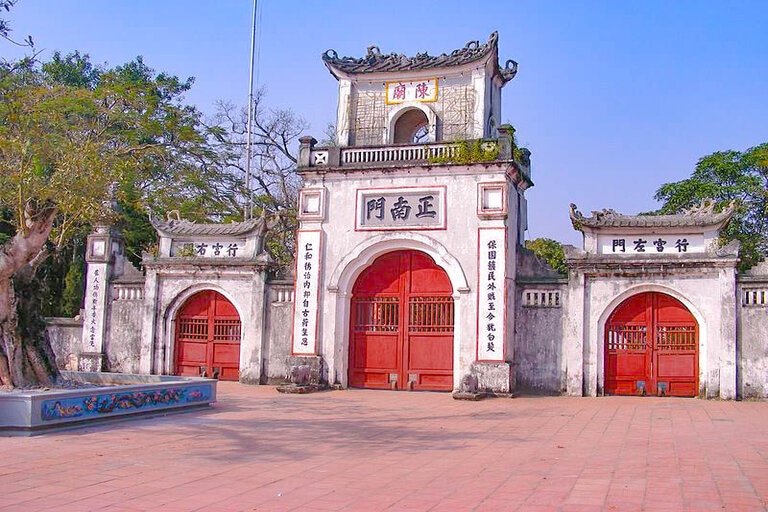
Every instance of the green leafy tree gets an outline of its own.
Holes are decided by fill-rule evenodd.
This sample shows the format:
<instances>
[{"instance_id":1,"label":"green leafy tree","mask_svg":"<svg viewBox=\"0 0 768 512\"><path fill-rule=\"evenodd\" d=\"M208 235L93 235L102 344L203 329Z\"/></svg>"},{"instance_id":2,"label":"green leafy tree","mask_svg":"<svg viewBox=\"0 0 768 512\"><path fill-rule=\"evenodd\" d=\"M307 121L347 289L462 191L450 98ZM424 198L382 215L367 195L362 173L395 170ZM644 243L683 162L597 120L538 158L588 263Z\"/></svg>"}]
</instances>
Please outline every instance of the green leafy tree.
<instances>
[{"instance_id":1,"label":"green leafy tree","mask_svg":"<svg viewBox=\"0 0 768 512\"><path fill-rule=\"evenodd\" d=\"M64 279L64 288L61 297L61 314L65 316L74 316L78 314L82 300L85 282L85 264L82 256L76 256L66 272Z\"/></svg>"},{"instance_id":2,"label":"green leafy tree","mask_svg":"<svg viewBox=\"0 0 768 512\"><path fill-rule=\"evenodd\" d=\"M537 238L537 239L525 241L525 247L548 264L551 268L560 273L567 275L568 271L563 246L560 242L547 238Z\"/></svg>"},{"instance_id":3,"label":"green leafy tree","mask_svg":"<svg viewBox=\"0 0 768 512\"><path fill-rule=\"evenodd\" d=\"M658 213L665 214L677 214L700 204L702 200L712 199L716 200L715 211L720 211L732 202L736 202L736 210L728 226L722 231L720 242L722 246L736 239L740 242L741 270L747 269L763 259L768 253L768 143L764 143L741 152L732 150L716 152L702 158L689 178L676 182L663 184L656 192L655 199L664 203Z\"/></svg>"},{"instance_id":4,"label":"green leafy tree","mask_svg":"<svg viewBox=\"0 0 768 512\"><path fill-rule=\"evenodd\" d=\"M179 97L193 84L162 73L157 74L139 58L110 70L91 66L87 56L76 53L64 56L56 53L51 61L39 66L32 61L0 64L0 206L3 238L0 247L0 383L9 387L51 382L58 374L44 335L43 298L50 295L49 283L56 281L66 288L67 265L56 270L50 261L66 253L67 261L77 261L77 255L63 250L77 240L82 240L95 223L122 222L133 236L129 241L134 255L151 242L146 235L146 208L160 212L176 208L194 220L237 216L237 194L243 192L210 140L210 133L197 110L182 103ZM108 206L116 200L122 207L122 216ZM46 282L45 275L56 277Z\"/></svg>"}]
</instances>

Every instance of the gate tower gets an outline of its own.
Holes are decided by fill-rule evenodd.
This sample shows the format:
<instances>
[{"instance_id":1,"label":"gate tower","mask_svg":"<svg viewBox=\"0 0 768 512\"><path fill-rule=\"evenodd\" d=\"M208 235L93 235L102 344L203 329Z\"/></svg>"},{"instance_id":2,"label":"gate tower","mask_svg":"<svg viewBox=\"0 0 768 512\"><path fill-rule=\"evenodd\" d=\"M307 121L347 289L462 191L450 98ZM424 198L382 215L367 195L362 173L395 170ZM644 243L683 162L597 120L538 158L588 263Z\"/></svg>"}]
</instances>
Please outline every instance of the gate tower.
<instances>
[{"instance_id":1,"label":"gate tower","mask_svg":"<svg viewBox=\"0 0 768 512\"><path fill-rule=\"evenodd\" d=\"M294 363L309 362L322 368L322 377L330 384L369 388L443 390L458 389L465 376L473 375L481 388L503 393L513 391L514 281L517 249L526 228L525 190L531 185L529 151L515 147L512 126L501 124L501 89L517 74L517 64L510 59L501 67L498 58L498 35L494 32L485 44L475 41L442 56L385 54L372 45L363 58L341 57L331 49L321 59L339 83L335 141L321 148L312 137L301 138L299 170L305 182L299 198L297 245L296 292L292 348Z\"/></svg>"},{"instance_id":2,"label":"gate tower","mask_svg":"<svg viewBox=\"0 0 768 512\"><path fill-rule=\"evenodd\" d=\"M565 301L563 348L566 392L572 395L627 394L735 399L737 390L737 319L734 307L738 253L738 242L720 248L717 239L735 211L735 203L715 212L715 201L705 201L700 205L677 215L627 215L608 209L584 216L572 204L570 216L574 227L583 232L584 250L566 248L569 275Z\"/></svg>"}]
</instances>

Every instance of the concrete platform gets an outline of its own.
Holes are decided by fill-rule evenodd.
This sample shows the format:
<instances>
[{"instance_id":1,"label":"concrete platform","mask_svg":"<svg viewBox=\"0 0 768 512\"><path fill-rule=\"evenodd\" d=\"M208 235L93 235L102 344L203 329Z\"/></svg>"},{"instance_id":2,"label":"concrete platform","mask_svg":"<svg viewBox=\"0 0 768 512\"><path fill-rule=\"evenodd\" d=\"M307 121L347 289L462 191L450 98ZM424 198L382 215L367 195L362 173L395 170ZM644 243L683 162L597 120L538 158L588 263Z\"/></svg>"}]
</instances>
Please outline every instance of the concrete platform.
<instances>
[{"instance_id":1,"label":"concrete platform","mask_svg":"<svg viewBox=\"0 0 768 512\"><path fill-rule=\"evenodd\" d=\"M29 438L0 437L0 511L136 511L153 510L176 511L210 510L229 511L398 511L535 511L766 510L768 494L768 403L625 397L586 398L546 397L497 398L476 402L456 401L448 394L350 390L301 395L277 393L274 388L220 382L217 403L211 408L184 414L99 426Z\"/></svg>"},{"instance_id":2,"label":"concrete platform","mask_svg":"<svg viewBox=\"0 0 768 512\"><path fill-rule=\"evenodd\" d=\"M120 421L133 417L184 411L208 406L216 400L217 380L203 378L92 372L62 372L63 377L74 382L87 383L89 387L78 387L44 390L18 390L0 393L0 435L32 435L99 422Z\"/></svg>"}]
</instances>

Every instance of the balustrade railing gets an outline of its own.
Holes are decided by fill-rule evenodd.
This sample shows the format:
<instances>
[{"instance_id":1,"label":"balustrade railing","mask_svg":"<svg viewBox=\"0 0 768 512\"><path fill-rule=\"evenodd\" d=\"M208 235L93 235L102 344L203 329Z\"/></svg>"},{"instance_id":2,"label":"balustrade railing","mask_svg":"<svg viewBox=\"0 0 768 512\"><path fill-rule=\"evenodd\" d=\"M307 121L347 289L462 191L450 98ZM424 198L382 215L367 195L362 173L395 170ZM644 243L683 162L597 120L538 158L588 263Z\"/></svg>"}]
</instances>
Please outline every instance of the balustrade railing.
<instances>
[{"instance_id":1,"label":"balustrade railing","mask_svg":"<svg viewBox=\"0 0 768 512\"><path fill-rule=\"evenodd\" d=\"M562 307L561 299L559 290L550 290L530 289L528 290L524 290L522 296L522 305L525 307Z\"/></svg>"},{"instance_id":2,"label":"balustrade railing","mask_svg":"<svg viewBox=\"0 0 768 512\"><path fill-rule=\"evenodd\" d=\"M458 146L449 144L433 144L429 145L397 146L371 147L358 147L342 148L341 153L341 164L383 164L397 162L430 161L454 158L458 150Z\"/></svg>"},{"instance_id":3,"label":"balustrade railing","mask_svg":"<svg viewBox=\"0 0 768 512\"><path fill-rule=\"evenodd\" d=\"M138 285L114 284L112 288L113 292L113 300L143 300L144 296L144 288L143 284Z\"/></svg>"},{"instance_id":4,"label":"balustrade railing","mask_svg":"<svg viewBox=\"0 0 768 512\"><path fill-rule=\"evenodd\" d=\"M273 289L272 296L272 303L284 304L293 303L294 299L294 288L292 283L289 285L282 285L284 284L274 285L269 286Z\"/></svg>"},{"instance_id":5,"label":"balustrade railing","mask_svg":"<svg viewBox=\"0 0 768 512\"><path fill-rule=\"evenodd\" d=\"M526 178L530 180L530 152L524 148L519 150L514 149L511 134L500 134L499 139L481 139L477 141L464 141L436 142L421 144L337 147L315 147L316 140L311 137L301 137L298 164L299 168L380 167L390 165L447 164L454 163L471 163L493 161L514 161L517 167ZM478 142L481 154L476 158L473 153Z\"/></svg>"},{"instance_id":6,"label":"balustrade railing","mask_svg":"<svg viewBox=\"0 0 768 512\"><path fill-rule=\"evenodd\" d=\"M748 288L742 289L742 306L757 307L768 307L768 287L764 288Z\"/></svg>"}]
</instances>

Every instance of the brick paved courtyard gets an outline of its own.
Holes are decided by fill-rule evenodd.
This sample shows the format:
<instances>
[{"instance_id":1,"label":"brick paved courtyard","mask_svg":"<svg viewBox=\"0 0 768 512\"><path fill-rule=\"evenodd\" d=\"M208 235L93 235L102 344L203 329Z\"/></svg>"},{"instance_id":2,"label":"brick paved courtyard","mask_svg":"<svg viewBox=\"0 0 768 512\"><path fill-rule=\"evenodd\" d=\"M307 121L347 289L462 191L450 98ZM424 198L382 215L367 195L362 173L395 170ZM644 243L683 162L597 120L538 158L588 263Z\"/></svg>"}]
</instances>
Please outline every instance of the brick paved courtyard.
<instances>
[{"instance_id":1,"label":"brick paved courtyard","mask_svg":"<svg viewBox=\"0 0 768 512\"><path fill-rule=\"evenodd\" d=\"M347 390L304 395L281 395L272 388L222 382L219 387L219 401L214 408L189 413L104 425L33 437L0 437L0 511L166 510L273 511L395 510L418 511L735 510L766 510L768 501L768 403L625 397L587 398L544 397L500 398L476 402L456 402L447 394Z\"/></svg>"}]
</instances>

